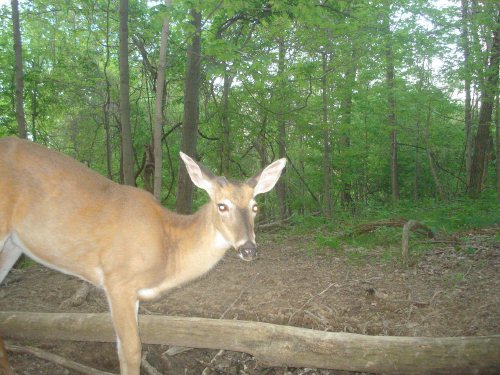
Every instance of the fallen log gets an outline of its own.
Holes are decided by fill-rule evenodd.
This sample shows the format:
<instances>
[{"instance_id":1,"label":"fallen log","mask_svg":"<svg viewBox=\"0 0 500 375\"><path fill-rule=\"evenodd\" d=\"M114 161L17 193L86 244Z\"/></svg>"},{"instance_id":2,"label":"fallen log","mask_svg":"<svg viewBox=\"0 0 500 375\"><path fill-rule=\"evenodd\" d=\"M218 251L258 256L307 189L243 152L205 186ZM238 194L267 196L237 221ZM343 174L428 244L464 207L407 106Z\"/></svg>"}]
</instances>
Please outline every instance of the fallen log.
<instances>
[{"instance_id":1,"label":"fallen log","mask_svg":"<svg viewBox=\"0 0 500 375\"><path fill-rule=\"evenodd\" d=\"M164 316L140 315L139 322L142 342L149 344L165 344L198 348L221 349L244 352L254 355L261 362L273 366L308 367L379 373L432 373L436 374L463 373L500 373L500 335L477 337L393 337L317 331L308 329L257 322ZM18 339L33 339L111 342L115 340L110 314L2 312L0 313L0 331L3 336Z\"/></svg>"},{"instance_id":2,"label":"fallen log","mask_svg":"<svg viewBox=\"0 0 500 375\"><path fill-rule=\"evenodd\" d=\"M384 227L402 227L410 221L404 218L393 218L391 219L385 219L358 225L354 228L350 234L352 236L358 235L371 232L379 228ZM429 238L433 238L434 234L432 230L428 227L420 222L414 221L411 230L419 233Z\"/></svg>"}]
</instances>

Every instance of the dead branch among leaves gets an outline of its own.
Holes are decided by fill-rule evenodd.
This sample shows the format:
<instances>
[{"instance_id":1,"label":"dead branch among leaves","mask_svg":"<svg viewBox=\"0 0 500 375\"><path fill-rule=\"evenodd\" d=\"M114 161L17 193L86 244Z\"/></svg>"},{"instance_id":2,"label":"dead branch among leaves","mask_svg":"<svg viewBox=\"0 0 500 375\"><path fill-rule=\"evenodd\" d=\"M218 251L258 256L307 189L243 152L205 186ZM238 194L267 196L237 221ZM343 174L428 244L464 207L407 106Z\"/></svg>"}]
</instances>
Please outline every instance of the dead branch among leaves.
<instances>
[{"instance_id":1,"label":"dead branch among leaves","mask_svg":"<svg viewBox=\"0 0 500 375\"><path fill-rule=\"evenodd\" d=\"M27 347L8 344L7 343L6 347L8 351L16 353L28 354L64 367L78 372L79 373L90 375L115 375L108 372L101 371L65 358L45 351L41 349L33 347Z\"/></svg>"}]
</instances>

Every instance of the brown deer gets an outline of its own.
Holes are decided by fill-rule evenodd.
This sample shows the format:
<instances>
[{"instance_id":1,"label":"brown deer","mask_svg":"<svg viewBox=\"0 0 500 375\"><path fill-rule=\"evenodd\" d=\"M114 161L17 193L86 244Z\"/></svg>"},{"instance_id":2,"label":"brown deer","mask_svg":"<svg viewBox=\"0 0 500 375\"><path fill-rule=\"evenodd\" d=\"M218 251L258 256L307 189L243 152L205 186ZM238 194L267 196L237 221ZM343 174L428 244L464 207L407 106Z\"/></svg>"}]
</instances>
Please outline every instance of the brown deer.
<instances>
[{"instance_id":1,"label":"brown deer","mask_svg":"<svg viewBox=\"0 0 500 375\"><path fill-rule=\"evenodd\" d=\"M192 215L179 215L164 208L148 193L139 189L114 183L69 157L30 142L13 138L0 139L0 283L22 253L47 266L65 273L75 275L104 289L108 300L116 334L121 375L136 375L140 374L141 346L137 323L139 300L153 299L162 293L198 277L210 270L231 247L237 249L241 259L249 261L257 256L253 221L257 212L256 196L273 189L286 163L285 158L275 161L258 174L243 183L232 182L223 177L217 177L200 164L185 154L180 155L194 184L208 193L211 200Z\"/></svg>"}]
</instances>

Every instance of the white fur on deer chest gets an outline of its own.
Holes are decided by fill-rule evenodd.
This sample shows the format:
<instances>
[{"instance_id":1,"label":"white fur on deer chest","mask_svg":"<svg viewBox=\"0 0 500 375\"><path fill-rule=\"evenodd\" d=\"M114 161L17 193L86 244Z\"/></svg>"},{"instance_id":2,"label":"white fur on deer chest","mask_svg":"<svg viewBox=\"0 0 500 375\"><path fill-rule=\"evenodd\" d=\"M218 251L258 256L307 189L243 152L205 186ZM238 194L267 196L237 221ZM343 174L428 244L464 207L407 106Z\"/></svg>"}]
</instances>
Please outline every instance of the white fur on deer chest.
<instances>
[{"instance_id":1,"label":"white fur on deer chest","mask_svg":"<svg viewBox=\"0 0 500 375\"><path fill-rule=\"evenodd\" d=\"M174 274L169 276L166 280L159 285L151 288L143 288L138 291L138 297L142 299L152 299L158 297L161 293L197 278L205 274L218 263L225 253L232 245L217 231L211 246L206 246L200 245L200 248L191 249L178 260L180 260L176 265L176 270Z\"/></svg>"}]
</instances>

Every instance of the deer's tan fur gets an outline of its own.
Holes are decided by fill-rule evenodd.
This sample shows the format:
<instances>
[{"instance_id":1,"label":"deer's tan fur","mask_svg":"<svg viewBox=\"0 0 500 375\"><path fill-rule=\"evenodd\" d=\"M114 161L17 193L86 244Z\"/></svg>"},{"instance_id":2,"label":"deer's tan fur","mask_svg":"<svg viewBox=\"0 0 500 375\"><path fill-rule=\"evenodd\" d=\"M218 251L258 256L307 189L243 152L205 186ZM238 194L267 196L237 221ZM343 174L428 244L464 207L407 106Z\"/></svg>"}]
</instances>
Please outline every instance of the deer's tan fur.
<instances>
[{"instance_id":1,"label":"deer's tan fur","mask_svg":"<svg viewBox=\"0 0 500 375\"><path fill-rule=\"evenodd\" d=\"M272 164L247 183L233 183L212 174L186 155L181 155L195 184L208 192L212 199L193 215L179 215L165 209L147 192L112 182L73 159L33 143L12 138L0 139L0 281L2 281L19 256L24 253L43 264L62 272L78 276L104 289L108 298L117 336L121 373L125 375L139 375L141 346L137 326L138 300L156 298L159 294L204 274L218 262L229 248L244 246L255 251L255 236L253 230L255 195L268 191L274 186L285 164L283 159Z\"/></svg>"}]
</instances>

